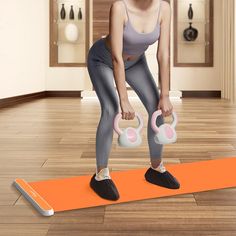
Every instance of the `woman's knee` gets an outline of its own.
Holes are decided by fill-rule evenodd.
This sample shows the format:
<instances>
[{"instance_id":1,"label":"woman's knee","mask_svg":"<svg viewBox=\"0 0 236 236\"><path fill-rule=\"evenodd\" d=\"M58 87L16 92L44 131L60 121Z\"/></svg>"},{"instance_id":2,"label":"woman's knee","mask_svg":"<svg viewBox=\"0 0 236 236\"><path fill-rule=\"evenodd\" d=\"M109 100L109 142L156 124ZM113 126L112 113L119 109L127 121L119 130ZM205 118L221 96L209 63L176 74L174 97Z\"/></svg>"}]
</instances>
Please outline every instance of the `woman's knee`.
<instances>
[{"instance_id":1,"label":"woman's knee","mask_svg":"<svg viewBox=\"0 0 236 236\"><path fill-rule=\"evenodd\" d=\"M158 110L158 107L156 106L154 107L150 107L148 110L147 108L148 112L149 120L151 121L152 116L154 112ZM164 119L162 115L160 115L156 118L156 122L157 126L159 126L163 124L164 123Z\"/></svg>"},{"instance_id":2,"label":"woman's knee","mask_svg":"<svg viewBox=\"0 0 236 236\"><path fill-rule=\"evenodd\" d=\"M158 110L158 101L154 102L153 100L152 102L150 101L146 104L148 104L146 108L147 112L148 112L149 116L153 116L152 115L156 110Z\"/></svg>"},{"instance_id":3,"label":"woman's knee","mask_svg":"<svg viewBox=\"0 0 236 236\"><path fill-rule=\"evenodd\" d=\"M152 115L154 111L155 112L158 108L159 102L160 101L159 96L157 92L153 92L155 93L150 93L150 96L147 96L147 97L146 101L145 99L146 109L149 115Z\"/></svg>"},{"instance_id":4,"label":"woman's knee","mask_svg":"<svg viewBox=\"0 0 236 236\"><path fill-rule=\"evenodd\" d=\"M114 118L119 111L119 107L118 104L114 104L110 105L112 104L104 106L103 105L102 111L102 115L106 117L107 119L111 118L109 119L114 119Z\"/></svg>"}]
</instances>

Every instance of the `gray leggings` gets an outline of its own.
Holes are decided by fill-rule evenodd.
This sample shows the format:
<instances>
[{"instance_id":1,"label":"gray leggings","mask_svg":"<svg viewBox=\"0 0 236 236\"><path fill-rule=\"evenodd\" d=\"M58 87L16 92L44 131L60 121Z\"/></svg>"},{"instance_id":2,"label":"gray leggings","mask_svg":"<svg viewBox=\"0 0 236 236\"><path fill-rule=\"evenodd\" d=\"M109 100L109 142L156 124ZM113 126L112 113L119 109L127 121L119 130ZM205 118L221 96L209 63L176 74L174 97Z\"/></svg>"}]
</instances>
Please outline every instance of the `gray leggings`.
<instances>
[{"instance_id":1,"label":"gray leggings","mask_svg":"<svg viewBox=\"0 0 236 236\"><path fill-rule=\"evenodd\" d=\"M90 78L101 105L101 115L96 134L96 161L97 167L106 166L108 165L108 158L110 153L113 137L113 124L114 118L119 111L119 105L118 96L114 84L113 66L112 63L110 50L106 47L104 38L97 40L90 49L88 55L87 66ZM149 70L146 60L145 53L144 53L134 61L124 61L125 67L125 76L127 82L140 98L148 113L148 119L147 134L149 147L150 159L161 159L163 145L155 144L154 137L155 134L151 127L151 117L153 112L156 111L159 101L159 94L158 89L151 73ZM164 120L163 116L159 116L156 122L158 126L163 124Z\"/></svg>"}]
</instances>

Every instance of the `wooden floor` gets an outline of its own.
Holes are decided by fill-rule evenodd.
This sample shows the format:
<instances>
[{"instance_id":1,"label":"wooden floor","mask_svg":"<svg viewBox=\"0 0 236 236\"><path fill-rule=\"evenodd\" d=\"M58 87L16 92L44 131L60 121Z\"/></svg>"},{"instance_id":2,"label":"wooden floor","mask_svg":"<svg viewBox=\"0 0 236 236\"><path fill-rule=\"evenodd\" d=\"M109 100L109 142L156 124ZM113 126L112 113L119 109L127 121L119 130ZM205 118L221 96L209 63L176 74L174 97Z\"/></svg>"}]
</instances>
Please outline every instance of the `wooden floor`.
<instances>
[{"instance_id":1,"label":"wooden floor","mask_svg":"<svg viewBox=\"0 0 236 236\"><path fill-rule=\"evenodd\" d=\"M93 174L95 170L95 134L100 114L100 107L97 99L57 98L46 98L0 110L0 236L88 236L107 235L112 236L125 235L129 236L152 235L168 236L217 235L236 235L236 188L176 196L86 209L57 213L52 217L48 218L40 216L11 185L12 181L17 177L24 178L29 181L89 174ZM179 123L177 127L178 137L178 143L164 147L163 159L165 163L180 163L236 156L236 107L231 105L227 101L218 99L189 99L172 101L179 118ZM115 132L109 161L111 171L148 167L149 163L149 155L146 134L147 114L139 99L131 99L134 108L144 116L143 144L135 149L125 149L117 146L117 136ZM121 126L128 125L135 126L139 122L121 120Z\"/></svg>"}]
</instances>

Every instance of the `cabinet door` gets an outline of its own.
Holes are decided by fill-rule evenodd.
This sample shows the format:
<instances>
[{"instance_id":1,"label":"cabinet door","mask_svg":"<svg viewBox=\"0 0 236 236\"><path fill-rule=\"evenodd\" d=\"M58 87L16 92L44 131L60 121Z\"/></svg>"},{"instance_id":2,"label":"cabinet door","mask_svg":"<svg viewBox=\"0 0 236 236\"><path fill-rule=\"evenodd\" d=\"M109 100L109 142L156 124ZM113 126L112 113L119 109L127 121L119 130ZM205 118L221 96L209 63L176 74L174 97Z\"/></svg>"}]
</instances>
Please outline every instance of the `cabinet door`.
<instances>
[{"instance_id":1,"label":"cabinet door","mask_svg":"<svg viewBox=\"0 0 236 236\"><path fill-rule=\"evenodd\" d=\"M174 0L174 66L179 67L213 67L213 14L214 0Z\"/></svg>"},{"instance_id":2,"label":"cabinet door","mask_svg":"<svg viewBox=\"0 0 236 236\"><path fill-rule=\"evenodd\" d=\"M57 67L61 66L66 67L72 66L73 67L86 66L87 54L89 47L89 1L85 0L50 0L50 62L50 67Z\"/></svg>"}]
</instances>

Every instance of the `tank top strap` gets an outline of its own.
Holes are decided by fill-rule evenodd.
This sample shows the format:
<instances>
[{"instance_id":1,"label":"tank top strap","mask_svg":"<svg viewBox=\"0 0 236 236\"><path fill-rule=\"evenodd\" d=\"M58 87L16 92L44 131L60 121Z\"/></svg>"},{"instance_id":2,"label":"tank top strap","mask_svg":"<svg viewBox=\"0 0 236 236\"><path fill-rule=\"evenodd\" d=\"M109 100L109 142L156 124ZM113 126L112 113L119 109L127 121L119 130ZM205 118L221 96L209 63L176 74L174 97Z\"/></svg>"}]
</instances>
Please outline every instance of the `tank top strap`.
<instances>
[{"instance_id":1,"label":"tank top strap","mask_svg":"<svg viewBox=\"0 0 236 236\"><path fill-rule=\"evenodd\" d=\"M123 4L124 3L127 16L127 17L129 21L129 16L126 2L124 1L126 0L122 0Z\"/></svg>"},{"instance_id":2,"label":"tank top strap","mask_svg":"<svg viewBox=\"0 0 236 236\"><path fill-rule=\"evenodd\" d=\"M162 0L160 0L159 4L158 11L157 23L159 23L159 18L161 6ZM129 16L126 2L124 1L126 0L122 0L123 4L124 3L127 16L127 17L129 21Z\"/></svg>"},{"instance_id":3,"label":"tank top strap","mask_svg":"<svg viewBox=\"0 0 236 236\"><path fill-rule=\"evenodd\" d=\"M159 5L158 12L157 23L159 23L159 18L161 6L162 0L160 0Z\"/></svg>"}]
</instances>

